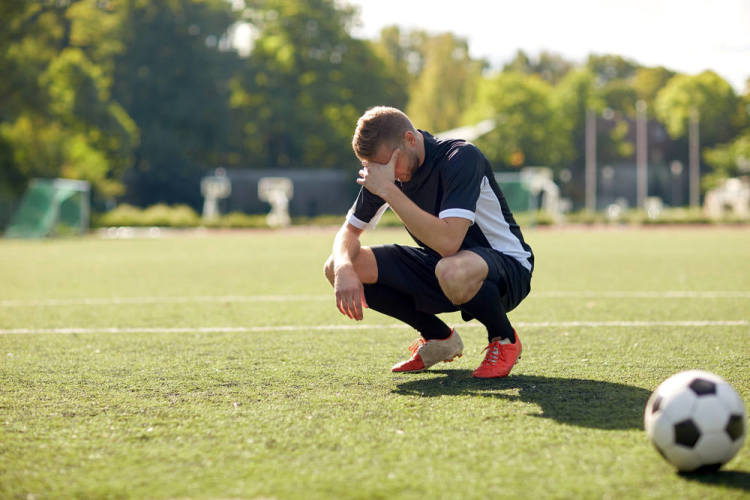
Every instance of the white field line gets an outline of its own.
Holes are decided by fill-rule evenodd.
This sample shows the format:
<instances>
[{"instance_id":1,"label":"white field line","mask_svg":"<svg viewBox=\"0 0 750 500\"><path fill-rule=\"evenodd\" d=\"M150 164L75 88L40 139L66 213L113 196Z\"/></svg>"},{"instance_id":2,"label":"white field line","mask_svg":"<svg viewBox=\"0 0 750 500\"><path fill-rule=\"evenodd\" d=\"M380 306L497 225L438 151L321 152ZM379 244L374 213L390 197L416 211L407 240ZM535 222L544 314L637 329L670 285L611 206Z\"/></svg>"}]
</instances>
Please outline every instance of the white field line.
<instances>
[{"instance_id":1,"label":"white field line","mask_svg":"<svg viewBox=\"0 0 750 500\"><path fill-rule=\"evenodd\" d=\"M687 298L750 298L750 291L597 291L599 292L573 291L569 292L565 291L545 291L540 292L533 292L529 297L550 298L645 298L664 299Z\"/></svg>"},{"instance_id":2,"label":"white field line","mask_svg":"<svg viewBox=\"0 0 750 500\"><path fill-rule=\"evenodd\" d=\"M210 296L114 297L87 298L12 300L0 300L0 307L10 308L15 307L35 307L85 305L126 305L130 304L141 305L146 304L215 303L293 302L316 301L333 301L333 294L315 295L304 295L286 294L284 295L246 295ZM701 298L714 299L750 299L750 291L602 291L598 292L574 291L540 291L531 293L529 299L540 298L592 298L655 299L697 299Z\"/></svg>"},{"instance_id":3,"label":"white field line","mask_svg":"<svg viewBox=\"0 0 750 500\"><path fill-rule=\"evenodd\" d=\"M49 329L35 328L0 329L0 335L57 334L84 334L107 333L115 334L130 333L250 333L306 331L349 330L361 330L379 328L408 328L404 323L380 325L371 324L302 325L276 325L249 327L128 327L96 328L53 328ZM523 328L621 327L660 327L664 326L681 327L746 326L750 326L750 320L723 320L689 321L573 321L551 322L516 322L516 326ZM477 322L469 322L461 327L483 327Z\"/></svg>"},{"instance_id":4,"label":"white field line","mask_svg":"<svg viewBox=\"0 0 750 500\"><path fill-rule=\"evenodd\" d=\"M23 307L52 306L87 305L112 305L135 304L180 303L205 303L218 302L222 303L233 302L285 302L302 301L333 300L332 294L330 295L261 295L239 296L188 296L178 297L174 296L152 297L127 297L93 298L51 299L23 300L0 300L0 307Z\"/></svg>"}]
</instances>

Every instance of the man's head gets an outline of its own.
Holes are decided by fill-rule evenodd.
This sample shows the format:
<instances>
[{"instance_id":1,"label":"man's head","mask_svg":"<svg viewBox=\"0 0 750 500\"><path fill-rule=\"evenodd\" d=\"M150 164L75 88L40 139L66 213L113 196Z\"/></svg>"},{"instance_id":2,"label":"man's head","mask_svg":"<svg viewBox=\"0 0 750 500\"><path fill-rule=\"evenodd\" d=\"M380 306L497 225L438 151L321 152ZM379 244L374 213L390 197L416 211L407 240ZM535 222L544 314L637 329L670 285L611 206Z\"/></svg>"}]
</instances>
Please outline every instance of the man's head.
<instances>
[{"instance_id":1,"label":"man's head","mask_svg":"<svg viewBox=\"0 0 750 500\"><path fill-rule=\"evenodd\" d=\"M399 157L396 167L396 178L403 181L408 181L424 159L424 148L421 134L414 127L406 114L396 108L379 106L368 110L359 118L352 141L352 146L355 154L360 161L384 164L388 162L395 149L399 149Z\"/></svg>"},{"instance_id":2,"label":"man's head","mask_svg":"<svg viewBox=\"0 0 750 500\"><path fill-rule=\"evenodd\" d=\"M381 106L368 109L358 120L352 142L352 146L357 157L362 160L372 160L377 154L380 146L385 145L393 149L400 145L406 132L417 133L406 114L396 108Z\"/></svg>"}]
</instances>

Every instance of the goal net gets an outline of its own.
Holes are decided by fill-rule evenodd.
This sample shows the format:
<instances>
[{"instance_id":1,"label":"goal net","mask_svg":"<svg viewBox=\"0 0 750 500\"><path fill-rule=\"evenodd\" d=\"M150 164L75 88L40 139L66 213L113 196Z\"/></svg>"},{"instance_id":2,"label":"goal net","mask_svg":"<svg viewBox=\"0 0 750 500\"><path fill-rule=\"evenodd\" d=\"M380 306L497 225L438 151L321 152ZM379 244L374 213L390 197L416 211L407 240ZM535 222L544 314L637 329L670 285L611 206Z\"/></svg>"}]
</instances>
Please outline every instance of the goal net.
<instances>
[{"instance_id":1,"label":"goal net","mask_svg":"<svg viewBox=\"0 0 750 500\"><path fill-rule=\"evenodd\" d=\"M55 235L83 234L88 230L90 213L89 182L64 179L34 179L30 184L17 210L12 217L10 223L5 232L5 237L18 238L38 238Z\"/></svg>"}]
</instances>

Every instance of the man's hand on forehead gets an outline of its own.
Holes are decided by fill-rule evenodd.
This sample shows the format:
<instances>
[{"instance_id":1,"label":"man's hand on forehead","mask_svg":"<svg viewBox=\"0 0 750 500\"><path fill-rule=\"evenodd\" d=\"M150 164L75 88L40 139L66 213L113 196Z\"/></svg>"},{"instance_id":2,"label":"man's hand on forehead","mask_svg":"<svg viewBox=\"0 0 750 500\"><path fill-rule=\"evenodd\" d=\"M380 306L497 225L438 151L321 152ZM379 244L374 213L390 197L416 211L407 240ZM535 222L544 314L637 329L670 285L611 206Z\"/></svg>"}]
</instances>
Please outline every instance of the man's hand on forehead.
<instances>
[{"instance_id":1,"label":"man's hand on forehead","mask_svg":"<svg viewBox=\"0 0 750 500\"><path fill-rule=\"evenodd\" d=\"M366 160L362 162L363 167L359 172L359 177L356 182L363 186L374 194L383 197L388 188L395 182L395 166L397 162L400 151L397 147L391 155L388 163L384 164Z\"/></svg>"},{"instance_id":2,"label":"man's hand on forehead","mask_svg":"<svg viewBox=\"0 0 750 500\"><path fill-rule=\"evenodd\" d=\"M375 166L384 166L393 164L394 166L398 158L400 151L398 147L393 149L388 158L384 163L378 162L379 161L365 159L361 161L362 167Z\"/></svg>"}]
</instances>

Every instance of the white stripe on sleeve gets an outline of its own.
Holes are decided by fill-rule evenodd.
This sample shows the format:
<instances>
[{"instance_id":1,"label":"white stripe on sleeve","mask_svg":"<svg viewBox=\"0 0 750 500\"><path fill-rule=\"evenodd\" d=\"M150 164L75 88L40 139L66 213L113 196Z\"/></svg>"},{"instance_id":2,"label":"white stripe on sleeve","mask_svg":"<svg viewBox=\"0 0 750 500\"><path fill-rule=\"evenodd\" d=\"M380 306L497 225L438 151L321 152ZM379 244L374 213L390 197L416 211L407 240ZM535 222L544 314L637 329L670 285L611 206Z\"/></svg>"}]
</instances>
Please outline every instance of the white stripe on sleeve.
<instances>
[{"instance_id":1,"label":"white stripe on sleeve","mask_svg":"<svg viewBox=\"0 0 750 500\"><path fill-rule=\"evenodd\" d=\"M457 208L447 209L440 212L438 216L441 220L449 217L455 217L467 219L473 223L475 220L475 213L469 210Z\"/></svg>"}]
</instances>

